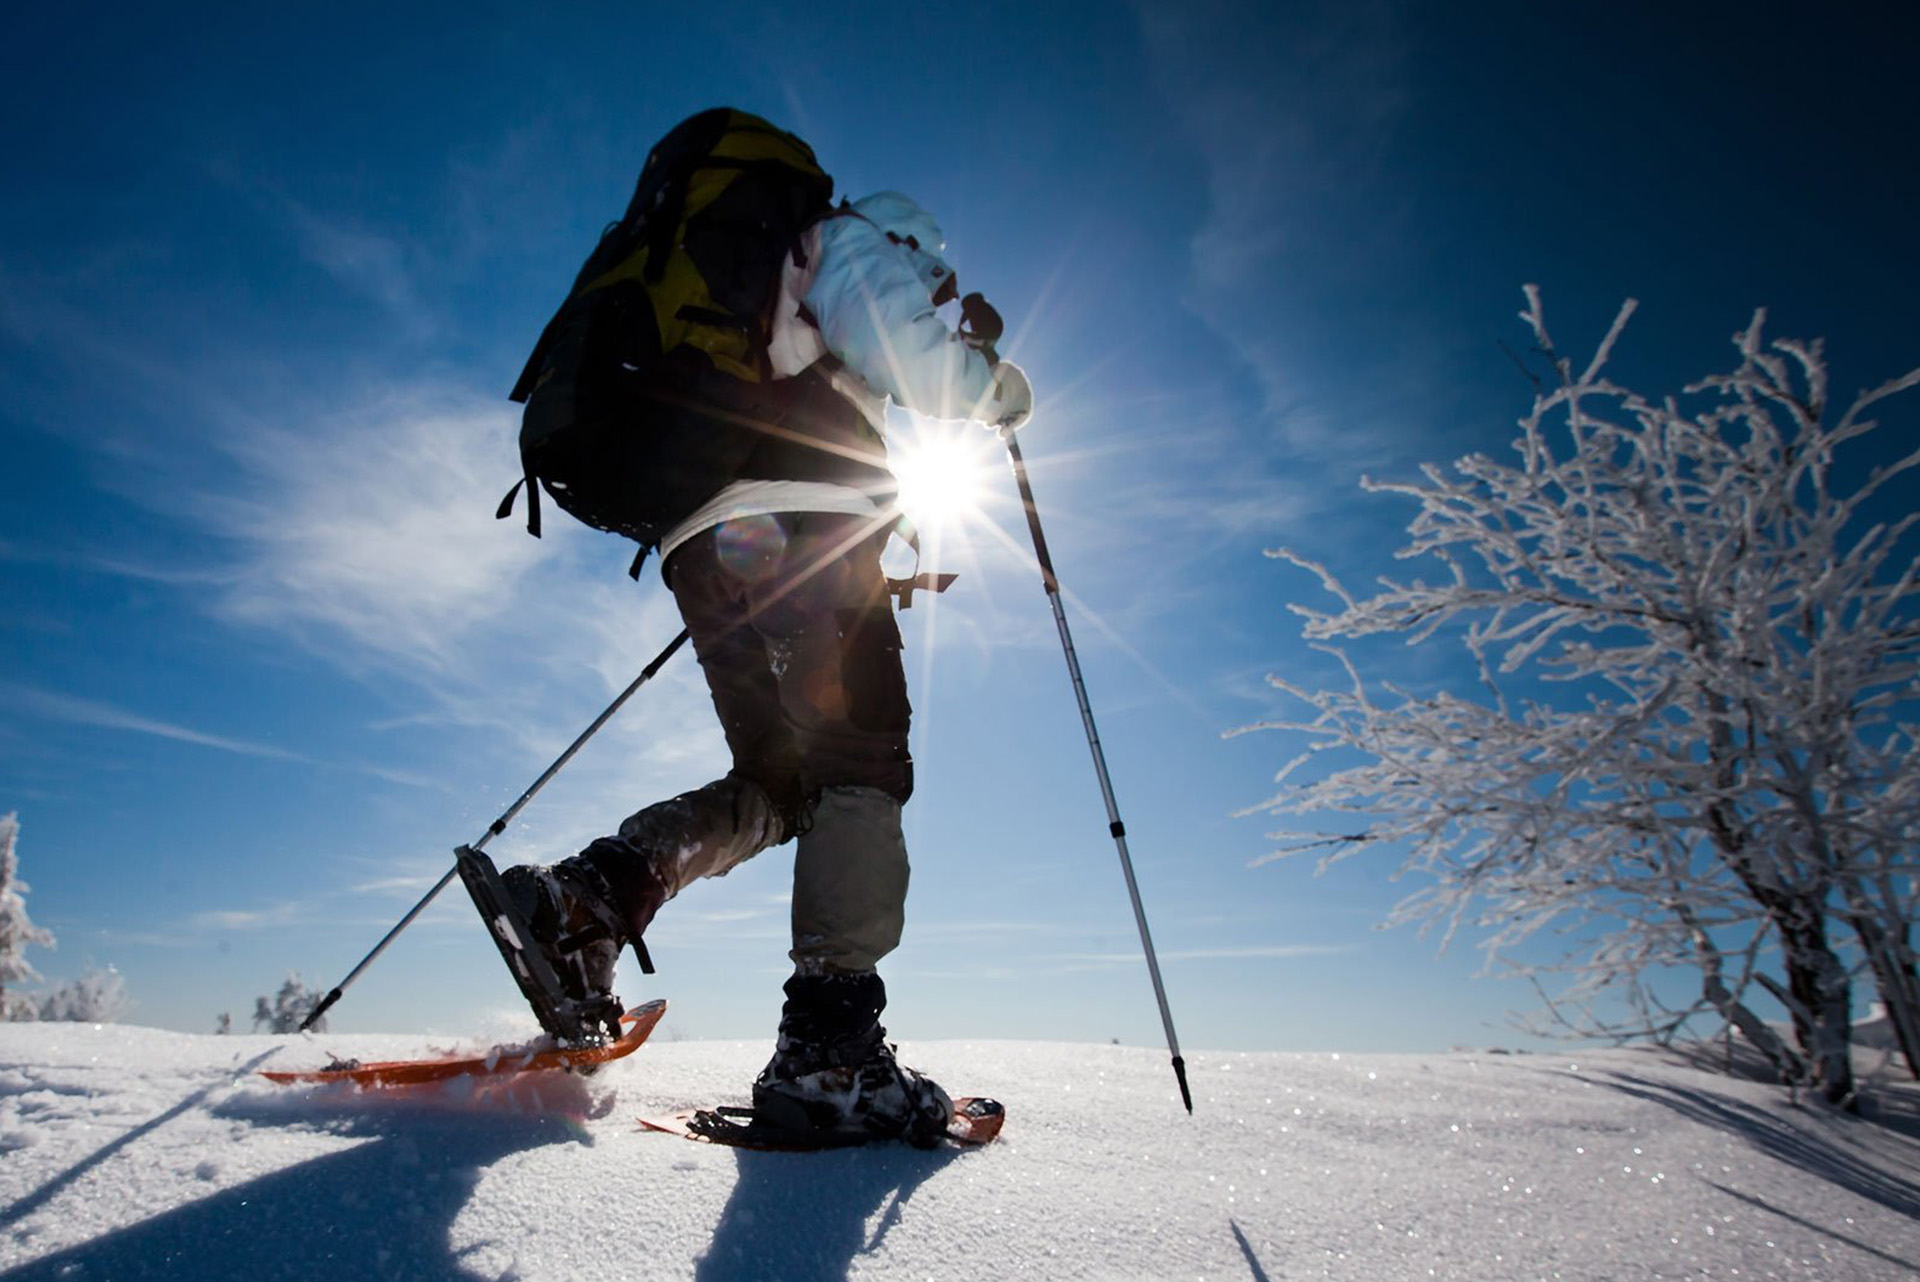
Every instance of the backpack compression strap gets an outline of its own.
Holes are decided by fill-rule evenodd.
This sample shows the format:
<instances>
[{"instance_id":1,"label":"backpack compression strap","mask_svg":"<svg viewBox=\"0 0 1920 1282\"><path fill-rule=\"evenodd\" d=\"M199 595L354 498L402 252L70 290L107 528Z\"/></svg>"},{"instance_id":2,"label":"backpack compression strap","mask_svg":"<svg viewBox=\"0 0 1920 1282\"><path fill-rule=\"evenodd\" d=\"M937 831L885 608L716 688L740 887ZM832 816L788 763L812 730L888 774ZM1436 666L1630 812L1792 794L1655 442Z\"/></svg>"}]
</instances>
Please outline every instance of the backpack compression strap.
<instances>
[{"instance_id":1,"label":"backpack compression strap","mask_svg":"<svg viewBox=\"0 0 1920 1282\"><path fill-rule=\"evenodd\" d=\"M528 532L535 537L541 537L541 522L539 492L539 481L529 470L504 496L496 511L496 520L502 520L511 515L517 497L522 487L526 488L528 495Z\"/></svg>"}]
</instances>

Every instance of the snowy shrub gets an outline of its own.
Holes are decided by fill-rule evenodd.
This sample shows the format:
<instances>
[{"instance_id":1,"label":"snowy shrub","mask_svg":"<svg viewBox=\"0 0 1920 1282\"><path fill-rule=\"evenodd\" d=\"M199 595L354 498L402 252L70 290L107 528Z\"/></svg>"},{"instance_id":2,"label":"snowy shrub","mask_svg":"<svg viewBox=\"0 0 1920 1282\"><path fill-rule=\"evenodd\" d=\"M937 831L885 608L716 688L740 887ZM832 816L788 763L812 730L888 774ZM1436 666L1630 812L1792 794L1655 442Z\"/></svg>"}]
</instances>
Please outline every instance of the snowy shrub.
<instances>
[{"instance_id":1,"label":"snowy shrub","mask_svg":"<svg viewBox=\"0 0 1920 1282\"><path fill-rule=\"evenodd\" d=\"M253 1021L255 1030L278 1034L296 1033L322 999L322 994L307 989L297 972L289 975L271 1001L265 995L257 998ZM316 1032L325 1030L324 1017L315 1026Z\"/></svg>"},{"instance_id":2,"label":"snowy shrub","mask_svg":"<svg viewBox=\"0 0 1920 1282\"><path fill-rule=\"evenodd\" d=\"M124 1014L131 1004L125 994L123 981L118 971L110 967L94 970L65 984L37 1001L36 1018L45 1022L63 1021L97 1023L115 1022Z\"/></svg>"},{"instance_id":3,"label":"snowy shrub","mask_svg":"<svg viewBox=\"0 0 1920 1282\"><path fill-rule=\"evenodd\" d=\"M1439 581L1381 579L1374 596L1354 596L1323 566L1285 549L1269 553L1314 572L1342 607L1330 614L1295 605L1309 639L1345 664L1346 688L1317 692L1270 679L1313 711L1308 719L1266 724L1307 734L1315 746L1280 772L1282 791L1258 808L1281 814L1348 812L1364 817L1359 831L1301 836L1271 858L1317 847L1333 857L1391 842L1427 884L1395 909L1394 920L1483 929L1491 964L1527 941L1562 940L1561 960L1526 966L1559 1022L1585 1034L1669 1036L1703 1013L1738 1027L1791 1080L1807 1080L1834 1103L1852 1100L1848 1038L1854 978L1868 976L1886 1005L1905 1058L1920 1077L1920 984L1915 967L1915 836L1920 833L1920 618L1912 489L1891 484L1920 461L1911 429L1856 458L1876 425L1866 411L1920 383L1920 369L1860 396L1834 419L1821 344L1763 339L1764 311L1736 339L1739 367L1656 402L1612 383L1602 373L1635 305L1630 300L1582 373L1555 351L1535 288L1524 317L1551 366L1506 463L1475 454L1406 483L1363 483L1418 506L1401 557L1438 565ZM1462 689L1423 693L1367 678L1338 642L1397 635L1408 645L1460 642ZM1362 761L1301 783L1289 778L1320 749L1347 749ZM1747 1006L1756 987L1776 998L1792 1020L1791 1046ZM1698 997L1664 1001L1676 966L1699 975Z\"/></svg>"},{"instance_id":4,"label":"snowy shrub","mask_svg":"<svg viewBox=\"0 0 1920 1282\"><path fill-rule=\"evenodd\" d=\"M0 816L0 1014L7 1019L32 1018L30 1002L7 992L8 985L37 980L38 972L25 960L25 949L34 945L53 947L56 941L51 933L34 925L28 916L25 903L28 886L17 878L18 858L16 849L19 826L16 813Z\"/></svg>"}]
</instances>

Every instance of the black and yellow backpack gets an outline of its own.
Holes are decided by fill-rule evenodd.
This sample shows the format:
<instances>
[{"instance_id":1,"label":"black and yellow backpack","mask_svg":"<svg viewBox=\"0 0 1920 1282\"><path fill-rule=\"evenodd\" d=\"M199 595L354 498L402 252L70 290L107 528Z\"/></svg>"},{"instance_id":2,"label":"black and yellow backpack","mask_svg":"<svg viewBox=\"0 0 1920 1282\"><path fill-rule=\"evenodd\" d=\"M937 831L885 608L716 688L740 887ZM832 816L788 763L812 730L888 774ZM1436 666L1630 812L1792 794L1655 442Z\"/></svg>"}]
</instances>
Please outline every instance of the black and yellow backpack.
<instances>
[{"instance_id":1,"label":"black and yellow backpack","mask_svg":"<svg viewBox=\"0 0 1920 1282\"><path fill-rule=\"evenodd\" d=\"M783 264L810 225L831 210L833 184L806 143L752 114L724 108L699 113L670 131L650 152L626 214L606 229L531 354L510 398L525 405L520 440L531 532L538 535L541 487L564 509L591 526L632 537L645 550L731 478L763 442L762 423L778 420L783 410L767 364L767 342ZM516 483L497 513L508 516L520 486Z\"/></svg>"}]
</instances>

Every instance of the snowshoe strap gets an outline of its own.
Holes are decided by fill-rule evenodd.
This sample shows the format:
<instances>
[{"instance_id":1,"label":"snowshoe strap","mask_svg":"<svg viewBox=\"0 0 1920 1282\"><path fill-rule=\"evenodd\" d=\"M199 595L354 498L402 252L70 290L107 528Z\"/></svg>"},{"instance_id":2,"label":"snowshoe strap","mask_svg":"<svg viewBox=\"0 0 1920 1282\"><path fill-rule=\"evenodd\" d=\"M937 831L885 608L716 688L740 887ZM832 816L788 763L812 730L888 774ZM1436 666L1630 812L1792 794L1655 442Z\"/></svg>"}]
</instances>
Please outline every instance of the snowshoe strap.
<instances>
[{"instance_id":1,"label":"snowshoe strap","mask_svg":"<svg viewBox=\"0 0 1920 1282\"><path fill-rule=\"evenodd\" d=\"M532 946L532 935L490 859L473 846L463 845L455 851L457 870L493 940L544 1030L561 1044L591 1044L619 1037L620 1004L611 998L582 1002L567 997L562 981L538 948Z\"/></svg>"},{"instance_id":2,"label":"snowshoe strap","mask_svg":"<svg viewBox=\"0 0 1920 1282\"><path fill-rule=\"evenodd\" d=\"M875 1137L863 1133L824 1131L808 1125L794 1126L783 1125L752 1109L732 1106L722 1106L718 1109L697 1111L686 1123L688 1131L719 1143L743 1147L804 1151L861 1146Z\"/></svg>"}]
</instances>

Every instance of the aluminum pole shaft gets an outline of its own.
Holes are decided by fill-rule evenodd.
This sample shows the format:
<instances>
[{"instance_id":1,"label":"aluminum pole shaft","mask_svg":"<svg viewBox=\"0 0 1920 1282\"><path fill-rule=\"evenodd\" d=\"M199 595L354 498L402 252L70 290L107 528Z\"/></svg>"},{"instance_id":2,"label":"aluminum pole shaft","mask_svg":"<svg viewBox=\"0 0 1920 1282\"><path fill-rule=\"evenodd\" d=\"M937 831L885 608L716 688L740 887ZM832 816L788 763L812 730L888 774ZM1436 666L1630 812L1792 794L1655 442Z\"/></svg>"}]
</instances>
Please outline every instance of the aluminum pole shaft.
<instances>
[{"instance_id":1,"label":"aluminum pole shaft","mask_svg":"<svg viewBox=\"0 0 1920 1282\"><path fill-rule=\"evenodd\" d=\"M597 717L572 743L470 847L476 851L484 849L493 837L499 835L526 806L631 697L659 671L690 637L684 628ZM438 896L457 876L458 864L444 875L319 1004L301 1025L301 1031L307 1031L335 1004L358 978L386 949Z\"/></svg>"},{"instance_id":2,"label":"aluminum pole shaft","mask_svg":"<svg viewBox=\"0 0 1920 1282\"><path fill-rule=\"evenodd\" d=\"M1021 450L1014 434L1010 432L1003 435L1047 594L1052 609L1109 820L1109 831L1114 841L1126 883L1181 1096L1188 1113L1193 1113L1192 1097L1159 964L1144 909L1112 783L1062 601L1062 597Z\"/></svg>"}]
</instances>

